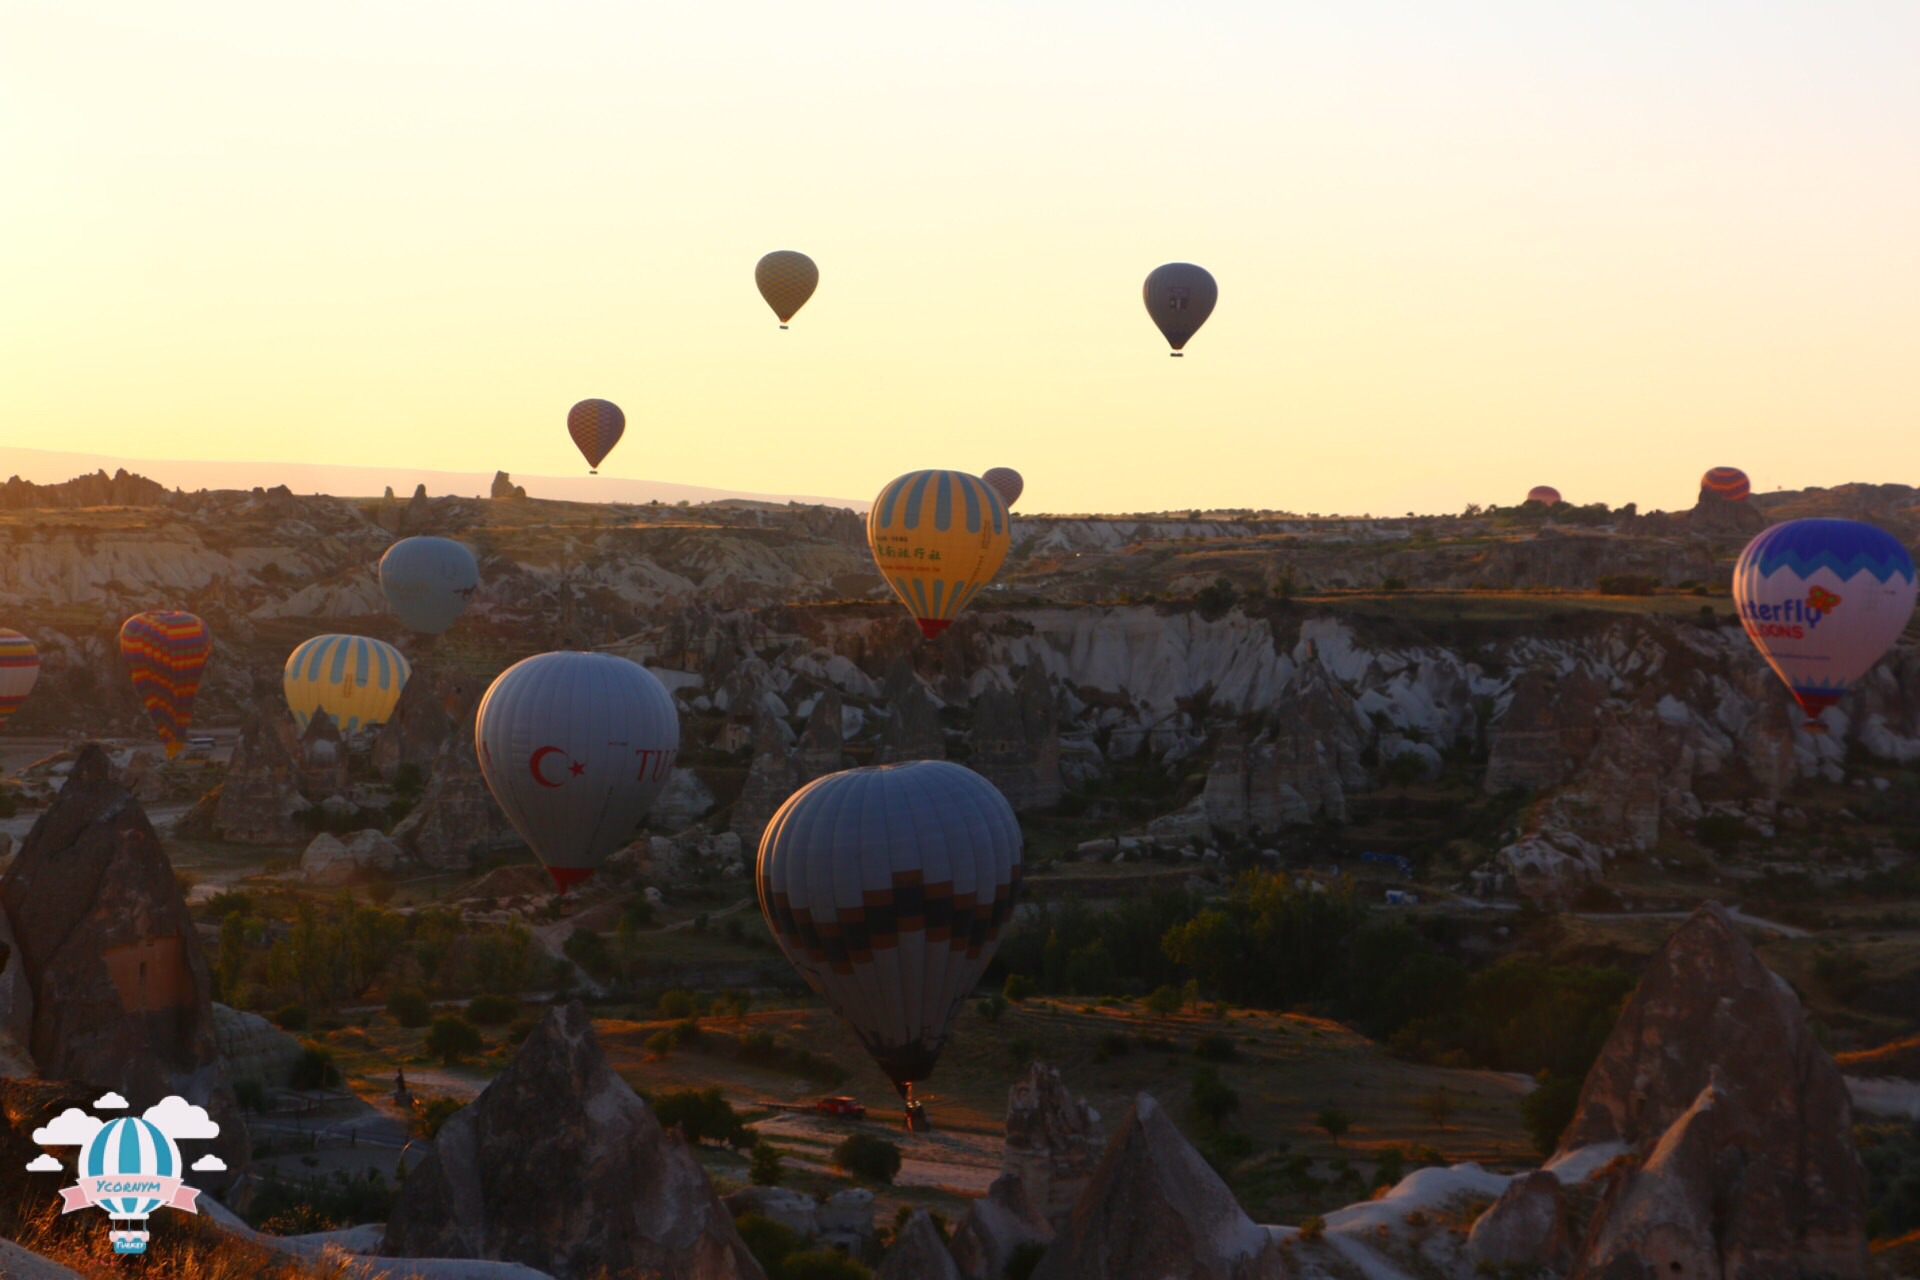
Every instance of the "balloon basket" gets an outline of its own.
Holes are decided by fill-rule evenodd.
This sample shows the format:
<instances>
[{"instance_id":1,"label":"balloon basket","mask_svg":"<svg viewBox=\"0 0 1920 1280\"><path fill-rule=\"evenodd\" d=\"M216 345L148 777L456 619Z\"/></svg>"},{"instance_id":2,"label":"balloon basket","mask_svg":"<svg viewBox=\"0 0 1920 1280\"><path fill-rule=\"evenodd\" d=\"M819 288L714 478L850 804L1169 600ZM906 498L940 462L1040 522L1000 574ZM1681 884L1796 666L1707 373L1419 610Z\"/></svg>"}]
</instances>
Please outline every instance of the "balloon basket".
<instances>
[{"instance_id":1,"label":"balloon basket","mask_svg":"<svg viewBox=\"0 0 1920 1280\"><path fill-rule=\"evenodd\" d=\"M1171 358L1183 358L1184 353L1179 351L1174 351L1169 353Z\"/></svg>"},{"instance_id":2,"label":"balloon basket","mask_svg":"<svg viewBox=\"0 0 1920 1280\"><path fill-rule=\"evenodd\" d=\"M903 1126L906 1131L912 1133L923 1133L930 1132L931 1126L925 1111L924 1103L917 1101L909 1101L906 1105Z\"/></svg>"},{"instance_id":3,"label":"balloon basket","mask_svg":"<svg viewBox=\"0 0 1920 1280\"><path fill-rule=\"evenodd\" d=\"M788 330L789 326L783 323L779 325L779 329L783 331Z\"/></svg>"},{"instance_id":4,"label":"balloon basket","mask_svg":"<svg viewBox=\"0 0 1920 1280\"><path fill-rule=\"evenodd\" d=\"M1829 731L1828 727L1821 721L1813 719L1808 719L1803 726L1805 733L1817 735L1827 735Z\"/></svg>"}]
</instances>

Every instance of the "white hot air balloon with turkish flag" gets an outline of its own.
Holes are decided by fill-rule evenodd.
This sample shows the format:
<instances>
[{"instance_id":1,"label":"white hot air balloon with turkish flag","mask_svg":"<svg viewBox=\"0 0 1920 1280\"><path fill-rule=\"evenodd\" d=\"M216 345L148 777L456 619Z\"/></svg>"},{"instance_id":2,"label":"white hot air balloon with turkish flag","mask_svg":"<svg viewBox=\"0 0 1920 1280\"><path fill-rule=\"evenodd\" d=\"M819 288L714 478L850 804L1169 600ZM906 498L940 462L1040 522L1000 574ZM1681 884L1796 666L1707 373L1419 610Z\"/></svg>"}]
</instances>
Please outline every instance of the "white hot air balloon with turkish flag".
<instances>
[{"instance_id":1,"label":"white hot air balloon with turkish flag","mask_svg":"<svg viewBox=\"0 0 1920 1280\"><path fill-rule=\"evenodd\" d=\"M545 866L562 892L592 874L612 852L624 846L670 777L679 747L679 720L672 697L658 679L638 664L612 655L563 651L537 655L515 664L496 679L483 698L476 717L476 740L482 774L496 801Z\"/></svg>"}]
</instances>

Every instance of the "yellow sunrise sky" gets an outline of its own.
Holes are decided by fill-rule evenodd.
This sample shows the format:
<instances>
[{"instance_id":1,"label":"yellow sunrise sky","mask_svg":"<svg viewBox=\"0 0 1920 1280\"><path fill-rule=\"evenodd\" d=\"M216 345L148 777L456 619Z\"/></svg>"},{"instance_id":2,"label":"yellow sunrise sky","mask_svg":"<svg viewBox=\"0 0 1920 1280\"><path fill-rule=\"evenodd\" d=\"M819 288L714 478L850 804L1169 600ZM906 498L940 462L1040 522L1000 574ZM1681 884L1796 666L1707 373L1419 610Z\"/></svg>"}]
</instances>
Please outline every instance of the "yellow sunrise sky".
<instances>
[{"instance_id":1,"label":"yellow sunrise sky","mask_svg":"<svg viewBox=\"0 0 1920 1280\"><path fill-rule=\"evenodd\" d=\"M585 471L563 428L567 406L590 395L618 401L630 425L604 472L717 487L862 496L913 467L1019 468L1036 512L1244 506L1381 514L1518 500L1531 483L1555 483L1571 501L1684 506L1708 465L1743 465L1758 488L1920 479L1920 3L1344 1L1340 3L715 3L0 0L0 443L136 458L258 459L554 474ZM1170 360L1139 299L1146 272L1175 259L1204 264L1220 281L1220 306L1181 360ZM754 261L776 247L807 251L821 266L820 291L783 334L751 283Z\"/></svg>"}]
</instances>

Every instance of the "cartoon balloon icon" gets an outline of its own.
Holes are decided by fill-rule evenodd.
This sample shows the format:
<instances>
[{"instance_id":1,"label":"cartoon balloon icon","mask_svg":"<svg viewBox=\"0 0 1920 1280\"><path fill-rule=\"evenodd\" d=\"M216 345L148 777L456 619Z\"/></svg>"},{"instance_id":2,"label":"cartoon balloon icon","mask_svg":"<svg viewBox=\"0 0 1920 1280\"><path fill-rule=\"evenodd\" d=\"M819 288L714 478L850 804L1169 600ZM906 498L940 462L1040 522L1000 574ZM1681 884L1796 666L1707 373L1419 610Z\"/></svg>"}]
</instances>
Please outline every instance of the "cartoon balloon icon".
<instances>
[{"instance_id":1,"label":"cartoon balloon icon","mask_svg":"<svg viewBox=\"0 0 1920 1280\"><path fill-rule=\"evenodd\" d=\"M150 1215L163 1206L195 1212L196 1189L183 1184L185 1169L181 1154L173 1139L147 1118L128 1116L105 1123L86 1146L79 1159L77 1185L63 1191L65 1213L91 1205L104 1210L112 1220L110 1239L116 1253L144 1253L148 1242L147 1222Z\"/></svg>"},{"instance_id":2,"label":"cartoon balloon icon","mask_svg":"<svg viewBox=\"0 0 1920 1280\"><path fill-rule=\"evenodd\" d=\"M1745 631L1803 708L1810 731L1824 730L1816 717L1835 703L1891 649L1912 616L1916 599L1915 565L1905 545L1874 525L1843 519L1817 518L1788 521L1763 531L1745 547L1733 571L1733 597Z\"/></svg>"}]
</instances>

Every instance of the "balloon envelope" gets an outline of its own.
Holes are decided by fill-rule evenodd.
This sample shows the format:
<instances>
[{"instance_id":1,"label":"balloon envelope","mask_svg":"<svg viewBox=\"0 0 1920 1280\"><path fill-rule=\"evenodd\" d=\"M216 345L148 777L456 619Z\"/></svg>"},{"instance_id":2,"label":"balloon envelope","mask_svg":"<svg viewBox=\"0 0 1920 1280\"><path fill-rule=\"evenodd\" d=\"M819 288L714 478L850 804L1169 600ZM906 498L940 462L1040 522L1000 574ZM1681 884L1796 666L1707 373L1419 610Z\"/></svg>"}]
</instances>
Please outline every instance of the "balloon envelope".
<instances>
[{"instance_id":1,"label":"balloon envelope","mask_svg":"<svg viewBox=\"0 0 1920 1280\"><path fill-rule=\"evenodd\" d=\"M40 663L36 647L28 637L11 629L0 628L0 728L25 700L38 680Z\"/></svg>"},{"instance_id":2,"label":"balloon envelope","mask_svg":"<svg viewBox=\"0 0 1920 1280\"><path fill-rule=\"evenodd\" d=\"M767 253L756 264L755 281L760 293L779 319L783 328L792 317L810 298L817 287L819 274L816 264L805 254L789 250Z\"/></svg>"},{"instance_id":3,"label":"balloon envelope","mask_svg":"<svg viewBox=\"0 0 1920 1280\"><path fill-rule=\"evenodd\" d=\"M186 1174L181 1153L173 1140L152 1121L134 1115L108 1121L87 1143L76 1169L80 1177L155 1180L183 1180ZM128 1194L103 1194L93 1202L114 1218L144 1219L169 1200L156 1189L144 1189Z\"/></svg>"},{"instance_id":4,"label":"balloon envelope","mask_svg":"<svg viewBox=\"0 0 1920 1280\"><path fill-rule=\"evenodd\" d=\"M397 648L382 641L364 636L329 634L311 638L294 649L283 670L283 687L288 705L303 733L316 712L324 710L343 734L384 723L392 713L410 673L410 664Z\"/></svg>"},{"instance_id":5,"label":"balloon envelope","mask_svg":"<svg viewBox=\"0 0 1920 1280\"><path fill-rule=\"evenodd\" d=\"M183 750L201 673L211 652L211 637L203 621L193 614L175 611L149 611L127 618L119 634L120 649L136 692L162 740L169 759Z\"/></svg>"},{"instance_id":6,"label":"balloon envelope","mask_svg":"<svg viewBox=\"0 0 1920 1280\"><path fill-rule=\"evenodd\" d=\"M980 478L959 471L925 470L901 476L884 487L868 513L868 539L878 569L929 638L939 635L998 571L1010 546L1010 520L1001 497Z\"/></svg>"},{"instance_id":7,"label":"balloon envelope","mask_svg":"<svg viewBox=\"0 0 1920 1280\"><path fill-rule=\"evenodd\" d=\"M1912 616L1916 599L1915 564L1903 544L1876 526L1842 519L1800 519L1773 526L1752 539L1738 559L1733 576L1733 599L1747 633L1811 719L1839 700L1894 644Z\"/></svg>"},{"instance_id":8,"label":"balloon envelope","mask_svg":"<svg viewBox=\"0 0 1920 1280\"><path fill-rule=\"evenodd\" d=\"M591 874L609 855L632 840L635 828L671 776L679 744L679 720L672 697L654 675L634 662L604 653L552 652L525 659L501 674L484 695L475 722L481 771L494 798L563 891Z\"/></svg>"},{"instance_id":9,"label":"balloon envelope","mask_svg":"<svg viewBox=\"0 0 1920 1280\"><path fill-rule=\"evenodd\" d=\"M597 473L597 468L620 440L624 432L625 420L623 412L615 403L602 399L588 399L575 404L568 413L568 431L574 442L589 463L591 472Z\"/></svg>"},{"instance_id":10,"label":"balloon envelope","mask_svg":"<svg viewBox=\"0 0 1920 1280\"><path fill-rule=\"evenodd\" d=\"M1023 478L1019 472L1010 468L996 467L988 470L980 478L1000 495L1006 506L1010 509L1022 494L1024 487Z\"/></svg>"},{"instance_id":11,"label":"balloon envelope","mask_svg":"<svg viewBox=\"0 0 1920 1280\"><path fill-rule=\"evenodd\" d=\"M1715 467L1706 472L1701 481L1702 492L1727 501L1744 501L1750 496L1750 484L1748 476L1741 469L1730 467Z\"/></svg>"},{"instance_id":12,"label":"balloon envelope","mask_svg":"<svg viewBox=\"0 0 1920 1280\"><path fill-rule=\"evenodd\" d=\"M1011 807L992 783L960 765L937 760L847 770L817 779L794 794L774 815L761 841L755 874L760 904L779 945L798 971L850 1025L903 1096L911 1083L926 1079L947 1041L956 1014L986 969L1012 915L1021 875L1021 833Z\"/></svg>"},{"instance_id":13,"label":"balloon envelope","mask_svg":"<svg viewBox=\"0 0 1920 1280\"><path fill-rule=\"evenodd\" d=\"M1557 504L1562 500L1560 492L1556 488L1546 485L1539 485L1529 490L1526 501L1531 502L1537 502L1550 507Z\"/></svg>"},{"instance_id":14,"label":"balloon envelope","mask_svg":"<svg viewBox=\"0 0 1920 1280\"><path fill-rule=\"evenodd\" d=\"M1146 279L1143 289L1143 299L1151 318L1163 334L1173 351L1178 353L1205 322L1214 308L1218 297L1217 284L1209 272L1198 266L1186 263L1169 263L1154 269Z\"/></svg>"},{"instance_id":15,"label":"balloon envelope","mask_svg":"<svg viewBox=\"0 0 1920 1280\"><path fill-rule=\"evenodd\" d=\"M479 585L478 567L473 554L464 544L450 539L424 536L403 539L389 548L380 561L379 572L382 588L391 609L412 632L435 636L449 629L470 603Z\"/></svg>"}]
</instances>

